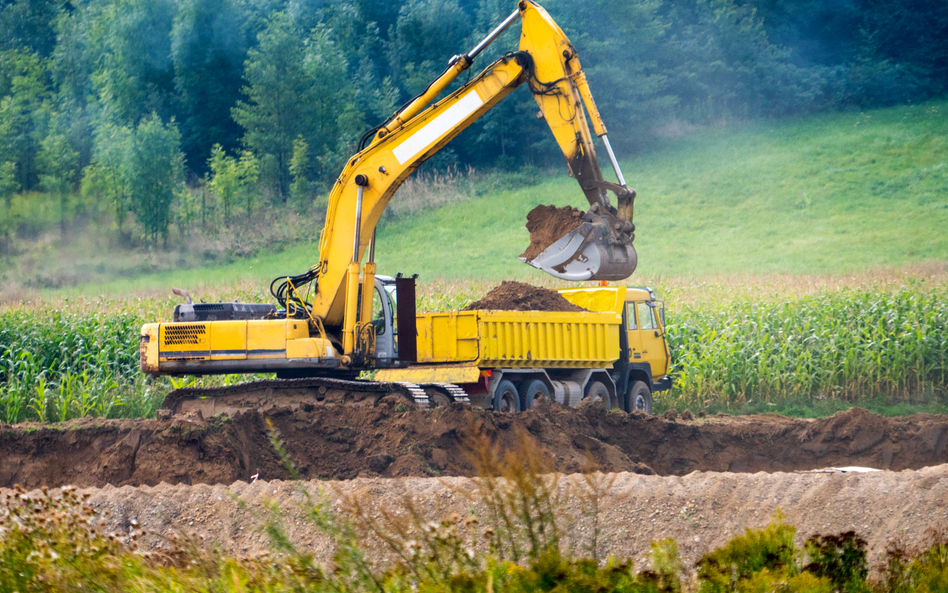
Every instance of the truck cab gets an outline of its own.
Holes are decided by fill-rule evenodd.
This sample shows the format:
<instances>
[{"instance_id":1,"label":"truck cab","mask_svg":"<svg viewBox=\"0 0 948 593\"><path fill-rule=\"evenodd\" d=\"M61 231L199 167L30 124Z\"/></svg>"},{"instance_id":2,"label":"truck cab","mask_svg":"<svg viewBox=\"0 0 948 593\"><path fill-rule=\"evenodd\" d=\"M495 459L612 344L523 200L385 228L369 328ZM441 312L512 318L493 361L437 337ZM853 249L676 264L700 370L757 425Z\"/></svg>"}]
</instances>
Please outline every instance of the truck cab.
<instances>
[{"instance_id":1,"label":"truck cab","mask_svg":"<svg viewBox=\"0 0 948 593\"><path fill-rule=\"evenodd\" d=\"M671 356L669 347L665 338L665 317L664 302L656 299L652 289L645 287L628 287L620 337L621 359L625 364L621 362L616 365L620 375L617 379L625 382L625 390L630 396L629 410L640 410L650 413L652 405L651 392L666 390L671 387L671 379L669 375Z\"/></svg>"}]
</instances>

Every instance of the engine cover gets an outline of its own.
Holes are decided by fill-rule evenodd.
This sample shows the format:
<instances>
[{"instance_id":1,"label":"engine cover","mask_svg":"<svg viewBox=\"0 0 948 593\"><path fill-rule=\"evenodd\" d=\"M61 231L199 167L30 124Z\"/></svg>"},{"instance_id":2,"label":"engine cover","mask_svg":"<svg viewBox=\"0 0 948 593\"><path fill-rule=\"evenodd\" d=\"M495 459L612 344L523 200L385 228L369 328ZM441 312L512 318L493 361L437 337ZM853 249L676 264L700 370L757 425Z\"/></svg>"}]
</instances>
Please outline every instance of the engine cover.
<instances>
[{"instance_id":1,"label":"engine cover","mask_svg":"<svg viewBox=\"0 0 948 593\"><path fill-rule=\"evenodd\" d=\"M173 322L198 322L209 321L266 319L276 312L275 306L271 304L266 304L231 302L220 302L218 303L208 303L178 304L174 310Z\"/></svg>"}]
</instances>

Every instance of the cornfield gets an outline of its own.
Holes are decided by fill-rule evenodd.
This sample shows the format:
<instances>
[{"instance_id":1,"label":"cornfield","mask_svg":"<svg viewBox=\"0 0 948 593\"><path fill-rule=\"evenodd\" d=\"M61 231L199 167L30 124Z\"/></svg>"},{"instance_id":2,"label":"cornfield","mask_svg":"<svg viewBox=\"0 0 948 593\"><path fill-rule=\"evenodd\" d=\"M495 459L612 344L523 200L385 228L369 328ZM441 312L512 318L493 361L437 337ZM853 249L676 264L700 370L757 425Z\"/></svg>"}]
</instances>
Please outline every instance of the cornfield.
<instances>
[{"instance_id":1,"label":"cornfield","mask_svg":"<svg viewBox=\"0 0 948 593\"><path fill-rule=\"evenodd\" d=\"M944 396L948 391L948 281L925 282L908 279L895 284L870 283L819 288L794 295L792 282L764 296L750 288L728 290L734 298L708 298L708 286L664 286L668 301L667 337L672 350L674 390L660 395L662 405L678 408L735 410L751 402L806 403L826 398L857 403L866 396L904 402L923 395ZM242 376L156 380L145 377L138 370L138 334L141 323L168 315L174 302L163 298L138 298L125 302L70 303L53 311L47 302L0 311L0 423L61 421L79 417L145 417L152 416L167 392L176 387L228 384L249 379ZM483 296L494 282L434 281L420 286L418 310L456 310ZM259 295L242 290L240 297L258 301Z\"/></svg>"},{"instance_id":2,"label":"cornfield","mask_svg":"<svg viewBox=\"0 0 948 593\"><path fill-rule=\"evenodd\" d=\"M24 309L0 313L0 421L10 423L32 420L43 422L63 421L79 417L140 417L153 415L165 393L158 394L138 370L138 338L141 320L129 312L82 314Z\"/></svg>"},{"instance_id":3,"label":"cornfield","mask_svg":"<svg viewBox=\"0 0 948 593\"><path fill-rule=\"evenodd\" d=\"M668 402L676 407L702 408L712 404L731 409L753 400L773 402L815 398L831 398L855 401L864 396L886 396L895 400L925 393L944 394L948 385L948 283L926 288L910 283L894 291L880 291L870 287L848 288L771 302L737 300L710 310L699 306L671 307L668 312L668 335L674 367L675 385Z\"/></svg>"}]
</instances>

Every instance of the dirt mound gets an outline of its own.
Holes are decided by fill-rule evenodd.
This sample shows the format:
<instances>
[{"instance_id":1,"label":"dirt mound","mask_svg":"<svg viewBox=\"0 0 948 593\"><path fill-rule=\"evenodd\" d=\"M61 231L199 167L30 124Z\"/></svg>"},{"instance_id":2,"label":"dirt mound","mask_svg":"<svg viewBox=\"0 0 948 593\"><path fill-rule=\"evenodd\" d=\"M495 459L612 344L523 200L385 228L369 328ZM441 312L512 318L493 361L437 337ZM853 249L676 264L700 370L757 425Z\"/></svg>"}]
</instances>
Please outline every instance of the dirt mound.
<instances>
[{"instance_id":1,"label":"dirt mound","mask_svg":"<svg viewBox=\"0 0 948 593\"><path fill-rule=\"evenodd\" d=\"M879 562L891 537L898 535L908 541L920 541L929 527L948 524L948 465L913 471L860 474L731 474L696 472L680 478L619 473L608 496L603 499L597 526L576 497L569 497L564 507L557 510L566 546L585 551L594 528L599 529L600 557L634 558L637 570L646 567L650 542L672 536L686 567L748 528L762 528L779 508L788 524L797 527L796 542L800 546L810 535L839 533L852 530L867 541L871 566ZM295 484L279 481L207 486L169 485L91 489L89 502L101 512L109 510L104 532L127 532L132 519L157 534L142 537L143 549L162 548L171 536L194 532L205 538L204 545L237 555L253 555L267 550L267 537L261 533L262 517L270 516L266 504L275 503L285 512L283 524L290 541L313 554L318 562L328 561L333 551L329 541L301 517L301 496ZM335 499L342 495L370 497L373 508L396 505L409 492L425 520L440 520L451 515L487 517L487 510L462 494L473 490L467 478L358 479L344 482L309 481L301 484L315 497L323 490ZM371 558L377 559L387 551L380 542L368 542ZM565 477L561 483L583 479L576 475Z\"/></svg>"},{"instance_id":2,"label":"dirt mound","mask_svg":"<svg viewBox=\"0 0 948 593\"><path fill-rule=\"evenodd\" d=\"M606 411L596 404L575 409L544 405L520 414L502 414L455 404L448 408L427 411L407 410L388 399L376 407L317 404L309 411L277 410L267 414L245 413L232 418L152 420L85 420L56 425L21 425L0 427L0 487L20 484L28 488L74 484L80 486L179 484L229 484L258 474L265 479L289 478L268 440L266 418L273 420L305 479L338 479L471 474L472 468L465 458L467 433L483 433L502 446L513 443L517 426L526 430L553 459L556 471L573 472L583 469L588 451L604 471L683 476L694 471L771 472L857 465L898 471L948 463L948 416L918 415L905 418L884 418L857 408L820 420L794 419L773 415L704 418L691 421Z\"/></svg>"},{"instance_id":3,"label":"dirt mound","mask_svg":"<svg viewBox=\"0 0 948 593\"><path fill-rule=\"evenodd\" d=\"M539 205L528 213L526 227L530 234L531 241L527 250L519 256L529 261L535 258L548 247L581 224L585 213L570 206L559 208L552 205L548 206Z\"/></svg>"},{"instance_id":4,"label":"dirt mound","mask_svg":"<svg viewBox=\"0 0 948 593\"><path fill-rule=\"evenodd\" d=\"M517 311L581 312L586 312L587 310L571 303L555 291L515 281L503 281L500 285L492 290L483 298L462 309L463 311L486 310Z\"/></svg>"}]
</instances>

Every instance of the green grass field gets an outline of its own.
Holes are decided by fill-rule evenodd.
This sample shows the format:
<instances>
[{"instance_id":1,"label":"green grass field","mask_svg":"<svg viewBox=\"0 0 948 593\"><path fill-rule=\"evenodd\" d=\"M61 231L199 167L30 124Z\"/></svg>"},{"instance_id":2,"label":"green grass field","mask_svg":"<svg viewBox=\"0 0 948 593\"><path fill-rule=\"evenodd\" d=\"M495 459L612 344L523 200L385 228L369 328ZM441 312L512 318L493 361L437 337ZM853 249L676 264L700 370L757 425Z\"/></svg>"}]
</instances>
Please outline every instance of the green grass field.
<instances>
[{"instance_id":1,"label":"green grass field","mask_svg":"<svg viewBox=\"0 0 948 593\"><path fill-rule=\"evenodd\" d=\"M948 101L860 113L856 112L697 130L623 162L625 177L639 191L636 203L637 247L640 257L638 276L652 278L730 274L834 274L948 259L948 122ZM380 273L419 273L422 278L543 278L542 274L520 263L517 256L528 243L524 216L541 202L584 207L584 200L575 182L563 174L530 187L477 198L379 226L377 259ZM87 294L120 293L132 290L165 290L172 285L194 287L239 281L264 282L280 274L301 272L318 260L315 242L295 245L279 253L265 253L230 264L129 277L104 284L78 286L75 290Z\"/></svg>"}]
</instances>

